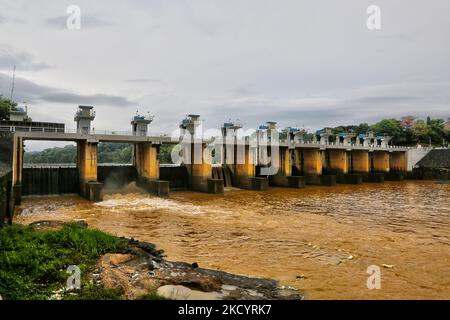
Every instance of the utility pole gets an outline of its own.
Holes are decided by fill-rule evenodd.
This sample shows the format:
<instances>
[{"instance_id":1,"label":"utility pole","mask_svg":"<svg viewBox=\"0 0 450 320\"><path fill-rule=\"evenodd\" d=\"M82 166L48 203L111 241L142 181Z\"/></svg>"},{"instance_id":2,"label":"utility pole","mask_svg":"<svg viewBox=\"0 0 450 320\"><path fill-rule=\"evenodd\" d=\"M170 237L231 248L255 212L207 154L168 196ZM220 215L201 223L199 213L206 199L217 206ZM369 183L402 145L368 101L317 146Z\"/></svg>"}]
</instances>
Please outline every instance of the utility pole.
<instances>
[{"instance_id":1,"label":"utility pole","mask_svg":"<svg viewBox=\"0 0 450 320\"><path fill-rule=\"evenodd\" d=\"M13 101L13 95L14 91L15 79L16 66L14 65L13 71L12 84L11 89L11 93L10 98L11 102ZM11 103L10 108L10 112L12 109L12 103Z\"/></svg>"}]
</instances>

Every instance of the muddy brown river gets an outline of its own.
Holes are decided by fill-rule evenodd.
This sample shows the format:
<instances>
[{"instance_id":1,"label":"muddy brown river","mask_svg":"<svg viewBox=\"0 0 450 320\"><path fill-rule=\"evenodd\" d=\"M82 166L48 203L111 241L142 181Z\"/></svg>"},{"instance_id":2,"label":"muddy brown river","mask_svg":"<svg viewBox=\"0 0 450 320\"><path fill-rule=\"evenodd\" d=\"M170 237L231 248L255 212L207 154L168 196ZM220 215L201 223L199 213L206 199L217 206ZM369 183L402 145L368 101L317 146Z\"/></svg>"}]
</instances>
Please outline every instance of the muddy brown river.
<instances>
[{"instance_id":1,"label":"muddy brown river","mask_svg":"<svg viewBox=\"0 0 450 320\"><path fill-rule=\"evenodd\" d=\"M196 262L202 267L222 270L243 275L274 278L286 287L290 286L304 291L307 299L450 299L450 185L432 182L404 181L379 184L341 185L334 187L309 186L304 189L271 188L267 193L234 189L228 190L221 196L191 192L172 192L168 198L159 198L142 193L132 186L124 193L107 194L102 202L93 204L78 197L37 197L24 199L15 222L24 223L49 219L65 220L86 219L89 225L114 234L152 242L165 251L169 260ZM367 286L367 268L373 264L381 268L381 288L369 290Z\"/></svg>"}]
</instances>

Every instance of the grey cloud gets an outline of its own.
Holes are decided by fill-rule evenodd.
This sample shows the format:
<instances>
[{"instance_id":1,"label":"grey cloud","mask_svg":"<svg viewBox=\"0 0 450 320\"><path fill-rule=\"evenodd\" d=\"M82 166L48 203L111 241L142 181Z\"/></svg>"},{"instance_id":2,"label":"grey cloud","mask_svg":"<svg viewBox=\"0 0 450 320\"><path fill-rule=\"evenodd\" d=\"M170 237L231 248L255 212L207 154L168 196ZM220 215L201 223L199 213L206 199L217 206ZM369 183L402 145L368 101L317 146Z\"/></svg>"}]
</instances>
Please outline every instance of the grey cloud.
<instances>
[{"instance_id":1,"label":"grey cloud","mask_svg":"<svg viewBox=\"0 0 450 320\"><path fill-rule=\"evenodd\" d=\"M351 101L354 103L389 103L404 102L417 100L417 97L407 96L367 96L369 97L358 98Z\"/></svg>"},{"instance_id":2,"label":"grey cloud","mask_svg":"<svg viewBox=\"0 0 450 320\"><path fill-rule=\"evenodd\" d=\"M31 103L36 102L48 102L66 104L82 104L103 105L115 107L125 107L133 105L131 101L124 97L112 95L102 94L87 95L76 93L61 89L37 84L31 81L21 78L16 78L14 98L18 101L26 101ZM0 93L6 94L10 90L11 82L11 77L4 74L0 73Z\"/></svg>"},{"instance_id":3,"label":"grey cloud","mask_svg":"<svg viewBox=\"0 0 450 320\"><path fill-rule=\"evenodd\" d=\"M251 95L245 90L239 95L240 90L232 89L233 96L222 103L215 101L207 101L206 103L215 107L204 108L203 116L208 119L214 119L210 123L216 126L220 125L221 121L238 118L247 123L251 128L266 121L277 121L282 126L305 126L311 129L316 129L326 126L357 124L361 122L373 123L387 117L399 118L410 113L422 118L428 116L446 118L450 115L450 87L450 83L444 82L431 82L427 83L417 82L407 83L403 82L376 86L364 87L348 92L344 95L319 96L314 98L291 97L275 96L270 97Z\"/></svg>"},{"instance_id":4,"label":"grey cloud","mask_svg":"<svg viewBox=\"0 0 450 320\"><path fill-rule=\"evenodd\" d=\"M15 51L10 47L6 45L0 45L0 70L12 70L15 65L19 70L37 71L50 68L51 66L43 62L36 61L35 57L29 53L22 51Z\"/></svg>"},{"instance_id":5,"label":"grey cloud","mask_svg":"<svg viewBox=\"0 0 450 320\"><path fill-rule=\"evenodd\" d=\"M48 105L53 105L52 114L64 121L71 121L71 114L59 111L59 101L78 103L91 99L107 104L111 98L96 94L93 82L115 94L133 97L141 108L147 108L156 116L152 126L164 132L169 124L176 124L188 113L199 113L208 127L218 127L224 120L239 118L252 128L268 120L278 121L280 125L304 125L309 128L364 122L372 123L386 117L399 117L406 114L418 116L448 117L450 108L450 48L449 41L450 21L447 14L450 4L449 0L436 0L431 4L418 0L383 1L382 6L382 31L369 31L366 27L366 1L350 0L338 4L334 1L306 1L286 0L281 6L275 1L191 1L135 0L131 2L98 0L94 1L81 0L82 28L96 27L95 32L71 33L66 36L47 27L64 28L67 17L61 4L50 1L7 0L10 4L6 24L15 16L28 22L11 32L9 28L0 28L0 39L18 48L25 44L38 59L55 65L51 73L42 73L35 83L46 83L56 89L27 86L21 81L17 93L23 90L25 100L30 96L36 101L34 111L38 115L49 117ZM119 113L106 106L99 106L98 111L108 115L97 119L96 126L129 128L122 114L133 114L136 107L130 105ZM95 94L83 95L63 90L71 87ZM110 105L127 104L119 97L115 97ZM12 67L8 61L3 72L9 75ZM9 92L10 84L8 80L1 92ZM46 22L37 16L53 17ZM23 3L29 8L25 13ZM112 24L114 28L102 27Z\"/></svg>"},{"instance_id":6,"label":"grey cloud","mask_svg":"<svg viewBox=\"0 0 450 320\"><path fill-rule=\"evenodd\" d=\"M38 98L41 100L51 102L63 103L86 104L96 104L116 106L128 106L132 104L129 100L123 97L103 94L88 95L84 95L72 93L63 91L59 92L54 92L44 93Z\"/></svg>"},{"instance_id":7,"label":"grey cloud","mask_svg":"<svg viewBox=\"0 0 450 320\"><path fill-rule=\"evenodd\" d=\"M127 79L126 82L135 83L158 83L162 81L160 79L152 78L137 78L135 79Z\"/></svg>"},{"instance_id":8,"label":"grey cloud","mask_svg":"<svg viewBox=\"0 0 450 320\"><path fill-rule=\"evenodd\" d=\"M246 96L251 95L256 93L254 89L253 89L251 85L247 85L245 84L243 85L239 85L231 89L231 93L234 95L241 96Z\"/></svg>"}]
</instances>

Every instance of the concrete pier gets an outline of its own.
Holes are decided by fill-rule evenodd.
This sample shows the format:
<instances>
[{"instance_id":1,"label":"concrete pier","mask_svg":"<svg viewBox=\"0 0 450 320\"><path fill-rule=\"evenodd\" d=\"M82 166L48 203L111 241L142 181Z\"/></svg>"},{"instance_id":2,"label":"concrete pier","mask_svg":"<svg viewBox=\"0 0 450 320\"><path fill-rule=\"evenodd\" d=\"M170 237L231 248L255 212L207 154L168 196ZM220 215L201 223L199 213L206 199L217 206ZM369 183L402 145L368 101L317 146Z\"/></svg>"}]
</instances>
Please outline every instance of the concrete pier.
<instances>
[{"instance_id":1,"label":"concrete pier","mask_svg":"<svg viewBox=\"0 0 450 320\"><path fill-rule=\"evenodd\" d=\"M284 187L297 188L301 188L305 187L306 180L304 176L292 176L292 169L296 161L292 159L295 158L295 150L289 149L288 147L280 148L279 157L279 169L276 175L269 176L270 185Z\"/></svg>"},{"instance_id":2,"label":"concrete pier","mask_svg":"<svg viewBox=\"0 0 450 320\"><path fill-rule=\"evenodd\" d=\"M268 190L268 186L269 182L267 177L256 177L256 169L254 155L253 151L248 144L236 145L235 152L235 158L233 166L232 164L234 176L234 185L239 188L257 190L263 191L264 190Z\"/></svg>"},{"instance_id":3,"label":"concrete pier","mask_svg":"<svg viewBox=\"0 0 450 320\"><path fill-rule=\"evenodd\" d=\"M390 171L390 167L389 152L387 151L373 151L372 154L372 166L371 170L372 172L376 172L385 173Z\"/></svg>"},{"instance_id":4,"label":"concrete pier","mask_svg":"<svg viewBox=\"0 0 450 320\"><path fill-rule=\"evenodd\" d=\"M305 183L312 185L321 185L322 181L321 176L322 176L323 164L322 151L318 148L298 148L299 156L300 167L300 171L305 177Z\"/></svg>"},{"instance_id":5,"label":"concrete pier","mask_svg":"<svg viewBox=\"0 0 450 320\"><path fill-rule=\"evenodd\" d=\"M223 179L212 179L212 171L211 156L208 151L205 143L198 142L191 144L190 150L185 149L185 156L190 158L185 165L188 171L190 188L195 191L206 192L210 193L223 194L224 190L224 183Z\"/></svg>"},{"instance_id":6,"label":"concrete pier","mask_svg":"<svg viewBox=\"0 0 450 320\"><path fill-rule=\"evenodd\" d=\"M89 142L85 140L83 141L77 141L77 164L79 175L80 191L80 195L91 201L101 201L101 192L102 184L97 181L97 170L98 148L98 143L94 142Z\"/></svg>"},{"instance_id":7,"label":"concrete pier","mask_svg":"<svg viewBox=\"0 0 450 320\"><path fill-rule=\"evenodd\" d=\"M151 143L135 143L134 146L134 164L140 177L152 180L159 180L159 165L160 167L159 158L159 146Z\"/></svg>"},{"instance_id":8,"label":"concrete pier","mask_svg":"<svg viewBox=\"0 0 450 320\"><path fill-rule=\"evenodd\" d=\"M169 182L160 180L160 170L159 153L160 145L147 142L148 143L138 143L134 144L133 159L138 174L137 185L152 194L160 196L165 196L169 194Z\"/></svg>"},{"instance_id":9,"label":"concrete pier","mask_svg":"<svg viewBox=\"0 0 450 320\"><path fill-rule=\"evenodd\" d=\"M406 172L408 163L407 160L407 153L405 152L393 152L389 154L389 163L390 171L393 172Z\"/></svg>"},{"instance_id":10,"label":"concrete pier","mask_svg":"<svg viewBox=\"0 0 450 320\"><path fill-rule=\"evenodd\" d=\"M353 150L351 154L351 171L354 173L369 173L370 169L369 158L369 152L364 150Z\"/></svg>"},{"instance_id":11,"label":"concrete pier","mask_svg":"<svg viewBox=\"0 0 450 320\"><path fill-rule=\"evenodd\" d=\"M336 175L336 182L344 184L359 184L363 182L363 178L362 173L358 172L354 172L352 164L353 164L353 154L349 151L345 149L329 149L328 152L328 165L327 172L331 174ZM359 157L358 159L359 153L356 157L357 163L357 167L359 166L363 167L363 163L358 163ZM363 157L362 161L364 161L364 155Z\"/></svg>"},{"instance_id":12,"label":"concrete pier","mask_svg":"<svg viewBox=\"0 0 450 320\"><path fill-rule=\"evenodd\" d=\"M349 171L349 161L347 151L344 149L329 149L325 151L328 153L329 168L328 168L330 172L337 172L341 174L347 174Z\"/></svg>"}]
</instances>

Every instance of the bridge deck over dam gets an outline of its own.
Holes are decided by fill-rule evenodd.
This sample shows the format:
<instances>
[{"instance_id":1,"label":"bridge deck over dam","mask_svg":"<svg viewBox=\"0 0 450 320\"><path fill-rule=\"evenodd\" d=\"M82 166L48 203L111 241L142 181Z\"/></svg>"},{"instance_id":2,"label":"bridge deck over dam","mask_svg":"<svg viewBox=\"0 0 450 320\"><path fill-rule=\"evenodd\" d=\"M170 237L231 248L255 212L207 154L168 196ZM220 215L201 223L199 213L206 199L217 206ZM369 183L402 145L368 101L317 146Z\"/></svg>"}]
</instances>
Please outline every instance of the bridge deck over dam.
<instances>
[{"instance_id":1,"label":"bridge deck over dam","mask_svg":"<svg viewBox=\"0 0 450 320\"><path fill-rule=\"evenodd\" d=\"M407 152L409 148L388 145L389 138L384 136L376 137L369 135L357 136L350 134L337 134L335 142L331 141L330 132L321 132L306 138L291 130L285 131L283 137L271 122L255 131L242 134L241 126L225 123L221 135L213 137L198 135L197 129L199 125L198 115L190 115L181 122L179 134L169 136L165 134L149 134L147 127L153 118L136 116L132 119L132 132L104 131L94 131L90 123L96 115L91 106L80 106L80 110L76 113L77 130L66 130L63 125L41 127L33 126L18 126L0 127L0 131L9 131L12 136L12 198L15 204L20 204L23 186L26 195L32 192L40 192L39 188L21 185L29 182L32 177L40 178L41 186L47 181L52 181L60 187L66 178L77 176L76 186L81 196L93 201L101 201L103 184L113 170L101 168L98 163L98 144L103 142L132 144L132 173L129 177L136 181L137 185L151 193L163 196L168 194L171 186L187 186L190 190L221 194L226 184L235 187L262 191L274 186L301 188L308 184L323 185L331 185L342 183L382 182L386 179L402 180L407 168ZM51 170L33 173L28 168L24 179L23 165L24 140L64 141L77 143L76 168L67 174L61 170L57 173ZM171 174L167 168L161 171L160 158L160 147L167 144L176 145L172 154L172 160L184 169L181 173ZM188 180L181 183L176 179Z\"/></svg>"},{"instance_id":2,"label":"bridge deck over dam","mask_svg":"<svg viewBox=\"0 0 450 320\"><path fill-rule=\"evenodd\" d=\"M86 134L67 132L41 132L31 131L27 132L21 131L17 131L13 135L24 140L47 141L65 141L69 142L86 141L92 143L106 142L121 143L151 143L156 145L167 144L179 144L184 142L181 137L178 139L170 137L165 134L150 136L139 136L120 134L107 133L97 134ZM388 145L384 146L372 145L348 144L331 142L327 143L313 142L297 142L284 140L280 140L275 143L265 142L261 144L269 147L272 145L287 148L318 148L322 150L329 149L361 150L374 151L405 152L411 148L400 146L392 146ZM193 138L188 142L196 144L212 144L216 141L220 141L224 144L228 144L220 137L200 139ZM247 136L236 140L230 144L252 145ZM253 145L256 149L260 145Z\"/></svg>"}]
</instances>

